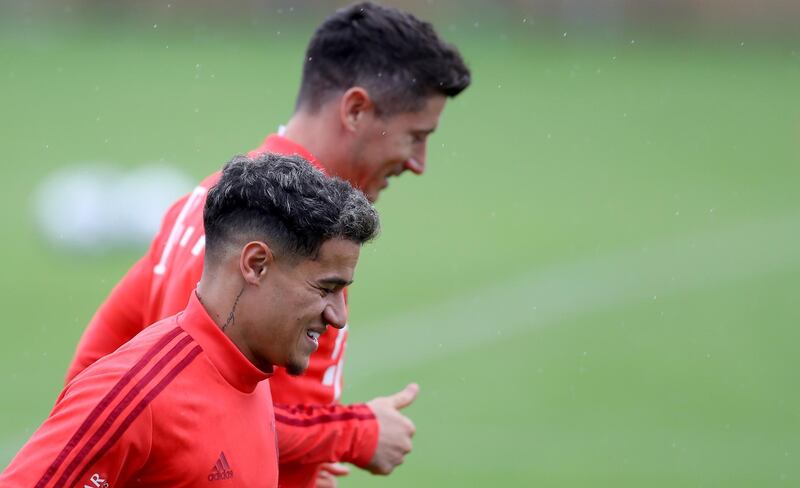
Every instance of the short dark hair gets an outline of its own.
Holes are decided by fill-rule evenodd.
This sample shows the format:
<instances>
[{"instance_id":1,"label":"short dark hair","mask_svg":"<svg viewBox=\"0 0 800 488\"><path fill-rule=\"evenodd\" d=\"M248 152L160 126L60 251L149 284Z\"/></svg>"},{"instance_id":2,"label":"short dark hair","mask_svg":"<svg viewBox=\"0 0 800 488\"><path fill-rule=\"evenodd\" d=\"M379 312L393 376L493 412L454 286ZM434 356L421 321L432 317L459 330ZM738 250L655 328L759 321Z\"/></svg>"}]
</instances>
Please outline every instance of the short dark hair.
<instances>
[{"instance_id":1,"label":"short dark hair","mask_svg":"<svg viewBox=\"0 0 800 488\"><path fill-rule=\"evenodd\" d=\"M308 258L314 258L324 242L332 238L340 238L363 244L376 236L379 229L378 213L362 193L341 179L328 177L299 156L285 156L266 153L251 159L244 156L236 156L224 166L220 180L208 193L203 214L206 237L206 254L213 259L229 243L237 244L245 240L264 240L280 252Z\"/></svg>"},{"instance_id":2,"label":"short dark hair","mask_svg":"<svg viewBox=\"0 0 800 488\"><path fill-rule=\"evenodd\" d=\"M420 110L429 96L437 94L454 97L470 85L471 75L456 47L441 40L431 24L397 9L364 2L338 10L318 27L309 43L304 62L301 85L296 108L306 107L315 113L333 94L342 92L354 86L364 86L374 100L378 114L386 115Z\"/></svg>"}]
</instances>

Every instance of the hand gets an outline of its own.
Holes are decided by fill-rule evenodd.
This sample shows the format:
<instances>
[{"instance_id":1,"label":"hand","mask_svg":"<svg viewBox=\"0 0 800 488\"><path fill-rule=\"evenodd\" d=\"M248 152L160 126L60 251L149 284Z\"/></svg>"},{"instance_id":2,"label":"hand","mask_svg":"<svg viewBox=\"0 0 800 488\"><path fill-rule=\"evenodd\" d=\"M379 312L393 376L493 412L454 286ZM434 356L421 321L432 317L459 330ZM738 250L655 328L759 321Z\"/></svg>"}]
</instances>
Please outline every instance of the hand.
<instances>
[{"instance_id":1,"label":"hand","mask_svg":"<svg viewBox=\"0 0 800 488\"><path fill-rule=\"evenodd\" d=\"M337 477L341 476L345 476L349 474L350 470L346 465L339 463L326 463L321 465L321 468L318 474L316 482L316 488L337 488Z\"/></svg>"},{"instance_id":2,"label":"hand","mask_svg":"<svg viewBox=\"0 0 800 488\"><path fill-rule=\"evenodd\" d=\"M386 475L392 472L394 468L403 462L404 456L412 450L412 438L415 433L415 425L399 411L411 404L417 396L419 389L418 384L412 383L399 392L386 397L378 397L366 403L374 413L379 425L379 437L376 451L366 469L374 474Z\"/></svg>"}]
</instances>

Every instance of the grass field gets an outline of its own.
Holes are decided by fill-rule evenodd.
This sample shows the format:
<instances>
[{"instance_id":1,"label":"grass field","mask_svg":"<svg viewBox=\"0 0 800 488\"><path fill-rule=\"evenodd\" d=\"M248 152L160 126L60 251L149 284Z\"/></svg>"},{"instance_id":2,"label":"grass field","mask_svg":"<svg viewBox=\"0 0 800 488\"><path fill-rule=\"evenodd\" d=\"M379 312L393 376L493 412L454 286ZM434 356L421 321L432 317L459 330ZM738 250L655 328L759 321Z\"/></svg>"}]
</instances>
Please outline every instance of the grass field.
<instances>
[{"instance_id":1,"label":"grass field","mask_svg":"<svg viewBox=\"0 0 800 488\"><path fill-rule=\"evenodd\" d=\"M414 452L393 476L381 480L357 473L344 486L654 486L759 487L800 485L800 394L797 387L800 273L800 43L728 36L690 40L662 37L533 33L531 26L477 27L467 21L440 25L445 35L459 43L475 74L474 87L449 105L429 149L429 172L423 177L403 176L379 202L384 224L382 237L364 251L353 290L345 400L365 400L419 381L423 391L409 411L418 428ZM291 114L307 27L282 30L270 26L219 27L209 23L167 27L144 21L113 28L26 24L0 30L0 106L6 186L0 195L4 231L0 251L5 263L0 279L5 334L0 346L0 464L7 462L51 408L76 341L93 311L142 249L112 250L100 256L69 254L42 243L32 223L31 191L54 168L90 161L106 161L129 167L161 161L180 166L199 180L234 154L250 149Z\"/></svg>"}]
</instances>

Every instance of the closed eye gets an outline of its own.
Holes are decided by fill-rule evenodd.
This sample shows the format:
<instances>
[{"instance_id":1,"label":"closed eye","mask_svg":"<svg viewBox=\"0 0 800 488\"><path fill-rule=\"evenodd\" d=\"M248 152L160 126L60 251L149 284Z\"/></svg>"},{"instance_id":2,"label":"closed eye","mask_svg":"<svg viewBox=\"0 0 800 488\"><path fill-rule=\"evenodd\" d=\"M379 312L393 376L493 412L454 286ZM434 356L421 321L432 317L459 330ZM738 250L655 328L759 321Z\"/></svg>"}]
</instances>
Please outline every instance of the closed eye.
<instances>
[{"instance_id":1,"label":"closed eye","mask_svg":"<svg viewBox=\"0 0 800 488\"><path fill-rule=\"evenodd\" d=\"M324 297L336 291L335 288L317 287L316 287L319 291L322 297L323 296Z\"/></svg>"}]
</instances>

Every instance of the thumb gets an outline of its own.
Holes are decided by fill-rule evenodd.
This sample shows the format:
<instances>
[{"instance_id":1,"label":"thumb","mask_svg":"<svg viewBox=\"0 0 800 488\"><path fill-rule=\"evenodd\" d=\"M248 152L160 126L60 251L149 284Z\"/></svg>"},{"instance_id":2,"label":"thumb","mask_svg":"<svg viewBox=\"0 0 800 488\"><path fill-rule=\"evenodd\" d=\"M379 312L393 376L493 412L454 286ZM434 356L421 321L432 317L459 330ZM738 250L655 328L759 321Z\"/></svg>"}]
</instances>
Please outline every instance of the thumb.
<instances>
[{"instance_id":1,"label":"thumb","mask_svg":"<svg viewBox=\"0 0 800 488\"><path fill-rule=\"evenodd\" d=\"M394 394L390 398L394 407L397 409L402 409L410 405L416 398L420 387L415 383L411 383L399 392Z\"/></svg>"}]
</instances>

